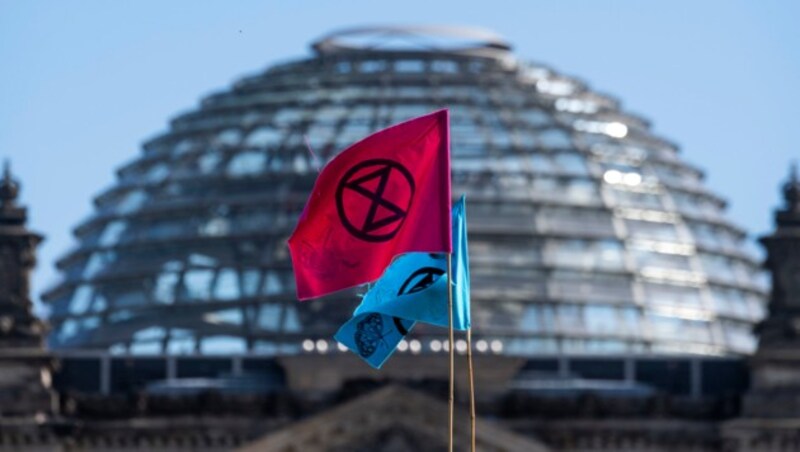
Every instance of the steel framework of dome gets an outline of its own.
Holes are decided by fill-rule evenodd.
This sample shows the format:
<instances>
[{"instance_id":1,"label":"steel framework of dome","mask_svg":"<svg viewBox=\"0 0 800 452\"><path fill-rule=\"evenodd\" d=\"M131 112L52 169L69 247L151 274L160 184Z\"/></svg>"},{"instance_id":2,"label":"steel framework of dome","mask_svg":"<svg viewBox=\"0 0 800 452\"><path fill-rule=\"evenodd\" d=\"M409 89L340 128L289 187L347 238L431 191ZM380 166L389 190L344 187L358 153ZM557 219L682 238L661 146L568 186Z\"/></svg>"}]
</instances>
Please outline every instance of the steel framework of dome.
<instances>
[{"instance_id":1,"label":"steel framework of dome","mask_svg":"<svg viewBox=\"0 0 800 452\"><path fill-rule=\"evenodd\" d=\"M704 188L702 172L680 160L675 146L649 132L649 122L621 111L618 102L548 68L516 60L508 43L488 32L449 28L383 28L352 29L317 40L312 57L277 65L237 82L230 90L208 96L197 110L176 117L168 131L144 144L144 153L118 171L118 183L96 199L96 213L74 230L80 245L57 263L65 279L43 297L51 308L52 348L98 348L123 353L336 353L332 335L357 303L352 291L304 304L296 301L286 242L315 178L315 163L306 145L324 160L376 129L444 107L451 112L453 194L468 196L475 347L478 352L516 355L634 353L749 354L755 347L750 328L763 315L764 289L755 260L743 250L746 235L723 217L724 201ZM422 325L400 348L401 352L427 353L443 351L446 331Z\"/></svg>"}]
</instances>

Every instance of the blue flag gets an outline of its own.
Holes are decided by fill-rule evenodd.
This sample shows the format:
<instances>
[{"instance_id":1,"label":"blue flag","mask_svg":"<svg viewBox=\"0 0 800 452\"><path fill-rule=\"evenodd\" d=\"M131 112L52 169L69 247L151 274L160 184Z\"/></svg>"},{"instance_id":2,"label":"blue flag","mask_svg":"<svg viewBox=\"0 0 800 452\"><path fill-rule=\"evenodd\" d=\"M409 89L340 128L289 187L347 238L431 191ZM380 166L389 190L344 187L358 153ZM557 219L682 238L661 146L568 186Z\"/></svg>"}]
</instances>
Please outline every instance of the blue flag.
<instances>
[{"instance_id":1,"label":"blue flag","mask_svg":"<svg viewBox=\"0 0 800 452\"><path fill-rule=\"evenodd\" d=\"M468 251L466 205L465 196L463 195L453 208L452 214L453 222L453 239L452 276L454 283L453 320L454 328L465 330L471 328L469 257Z\"/></svg>"},{"instance_id":2,"label":"blue flag","mask_svg":"<svg viewBox=\"0 0 800 452\"><path fill-rule=\"evenodd\" d=\"M449 326L447 265L446 254L409 253L395 259L382 276L368 291L354 313L354 317L342 326L334 337L338 341L357 354L375 368L379 368L417 321L444 327ZM455 329L466 330L470 325L469 267L468 263L465 201L463 196L453 209L453 254L452 258L453 292L453 325Z\"/></svg>"}]
</instances>

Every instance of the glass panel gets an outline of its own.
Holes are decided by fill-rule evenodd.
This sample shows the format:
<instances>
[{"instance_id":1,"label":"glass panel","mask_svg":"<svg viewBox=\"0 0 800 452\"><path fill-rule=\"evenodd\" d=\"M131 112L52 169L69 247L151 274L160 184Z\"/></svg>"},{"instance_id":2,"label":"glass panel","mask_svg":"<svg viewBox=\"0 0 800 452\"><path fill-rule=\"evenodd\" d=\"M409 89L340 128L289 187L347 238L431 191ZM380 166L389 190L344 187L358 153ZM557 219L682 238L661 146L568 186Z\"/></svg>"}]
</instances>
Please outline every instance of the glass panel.
<instances>
[{"instance_id":1,"label":"glass panel","mask_svg":"<svg viewBox=\"0 0 800 452\"><path fill-rule=\"evenodd\" d=\"M288 306L286 309L286 315L283 330L288 333L299 332L301 328L297 312L296 307L292 306Z\"/></svg>"},{"instance_id":2,"label":"glass panel","mask_svg":"<svg viewBox=\"0 0 800 452\"><path fill-rule=\"evenodd\" d=\"M572 147L572 144L570 136L567 132L561 129L549 129L539 133L538 138L538 145L544 148L557 149L563 149Z\"/></svg>"},{"instance_id":3,"label":"glass panel","mask_svg":"<svg viewBox=\"0 0 800 452\"><path fill-rule=\"evenodd\" d=\"M242 133L237 129L227 129L218 133L214 142L218 145L223 145L234 146L238 145L241 140Z\"/></svg>"},{"instance_id":4,"label":"glass panel","mask_svg":"<svg viewBox=\"0 0 800 452\"><path fill-rule=\"evenodd\" d=\"M586 329L591 333L604 334L619 334L620 328L617 309L611 306L595 305L588 305L584 307L584 321L586 325Z\"/></svg>"},{"instance_id":5,"label":"glass panel","mask_svg":"<svg viewBox=\"0 0 800 452\"><path fill-rule=\"evenodd\" d=\"M172 335L167 344L167 352L171 354L189 354L194 352L196 343L195 338L187 331L177 331L173 330Z\"/></svg>"},{"instance_id":6,"label":"glass panel","mask_svg":"<svg viewBox=\"0 0 800 452\"><path fill-rule=\"evenodd\" d=\"M596 113L599 109L599 105L596 103L585 99L565 98L558 98L555 103L556 110L571 112L572 113L590 113L588 114Z\"/></svg>"},{"instance_id":7,"label":"glass panel","mask_svg":"<svg viewBox=\"0 0 800 452\"><path fill-rule=\"evenodd\" d=\"M643 286L646 292L648 302L654 304L662 304L683 307L697 308L698 309L702 307L700 293L697 288L662 284L644 283Z\"/></svg>"},{"instance_id":8,"label":"glass panel","mask_svg":"<svg viewBox=\"0 0 800 452\"><path fill-rule=\"evenodd\" d=\"M601 339L597 340L589 340L585 341L585 350L589 353L596 353L619 354L627 352L630 350L630 344L619 340L604 340Z\"/></svg>"},{"instance_id":9,"label":"glass panel","mask_svg":"<svg viewBox=\"0 0 800 452\"><path fill-rule=\"evenodd\" d=\"M121 287L109 288L108 291L108 295L109 299L113 300L115 307L140 306L146 305L148 301L146 297L143 289L136 284Z\"/></svg>"},{"instance_id":10,"label":"glass panel","mask_svg":"<svg viewBox=\"0 0 800 452\"><path fill-rule=\"evenodd\" d=\"M110 222L103 231L103 235L100 236L100 246L112 246L116 245L125 230L128 226L128 222L126 221L119 220Z\"/></svg>"},{"instance_id":11,"label":"glass panel","mask_svg":"<svg viewBox=\"0 0 800 452\"><path fill-rule=\"evenodd\" d=\"M107 269L108 265L114 262L116 256L114 252L96 252L91 254L91 255L82 274L83 278L88 279L93 277L99 273L102 269Z\"/></svg>"},{"instance_id":12,"label":"glass panel","mask_svg":"<svg viewBox=\"0 0 800 452\"><path fill-rule=\"evenodd\" d=\"M101 312L106 310L108 304L106 298L101 294L96 294L94 302L92 306L92 311L95 312Z\"/></svg>"},{"instance_id":13,"label":"glass panel","mask_svg":"<svg viewBox=\"0 0 800 452\"><path fill-rule=\"evenodd\" d=\"M723 322L723 330L727 344L741 353L752 353L756 348L757 343L751 332L752 325L746 323L730 322Z\"/></svg>"},{"instance_id":14,"label":"glass panel","mask_svg":"<svg viewBox=\"0 0 800 452\"><path fill-rule=\"evenodd\" d=\"M709 343L711 342L711 335L708 322L703 321L664 316L650 313L648 317L651 327L651 331L655 336L672 341L687 341Z\"/></svg>"},{"instance_id":15,"label":"glass panel","mask_svg":"<svg viewBox=\"0 0 800 452\"><path fill-rule=\"evenodd\" d=\"M266 162L266 155L265 153L253 151L239 153L232 159L228 165L228 174L234 176L251 175L261 173L264 169Z\"/></svg>"},{"instance_id":16,"label":"glass panel","mask_svg":"<svg viewBox=\"0 0 800 452\"><path fill-rule=\"evenodd\" d=\"M615 188L608 190L612 197L616 205L626 207L654 210L664 210L660 194L643 192L639 192L620 189Z\"/></svg>"},{"instance_id":17,"label":"glass panel","mask_svg":"<svg viewBox=\"0 0 800 452\"><path fill-rule=\"evenodd\" d=\"M214 292L214 298L220 300L231 300L240 298L240 293L237 272L233 269L222 269L219 273L216 282Z\"/></svg>"},{"instance_id":18,"label":"glass panel","mask_svg":"<svg viewBox=\"0 0 800 452\"><path fill-rule=\"evenodd\" d=\"M458 67L457 63L453 61L440 60L436 60L431 62L431 71L435 72L446 73L455 73L458 71Z\"/></svg>"},{"instance_id":19,"label":"glass panel","mask_svg":"<svg viewBox=\"0 0 800 452\"><path fill-rule=\"evenodd\" d=\"M243 295L248 297L252 297L257 295L260 282L261 282L261 274L259 270L247 270L243 272L243 279L242 283Z\"/></svg>"},{"instance_id":20,"label":"glass panel","mask_svg":"<svg viewBox=\"0 0 800 452\"><path fill-rule=\"evenodd\" d=\"M347 109L345 107L338 105L325 105L318 110L315 114L316 119L320 122L329 124L337 122L347 113Z\"/></svg>"},{"instance_id":21,"label":"glass panel","mask_svg":"<svg viewBox=\"0 0 800 452\"><path fill-rule=\"evenodd\" d=\"M552 173L556 172L556 168L555 163L552 159L550 155L546 154L531 154L530 159L533 167L537 172L548 173Z\"/></svg>"},{"instance_id":22,"label":"glass panel","mask_svg":"<svg viewBox=\"0 0 800 452\"><path fill-rule=\"evenodd\" d=\"M723 217L720 206L706 197L676 191L672 191L671 195L676 205L680 211L704 218L715 220L722 219Z\"/></svg>"},{"instance_id":23,"label":"glass panel","mask_svg":"<svg viewBox=\"0 0 800 452\"><path fill-rule=\"evenodd\" d=\"M538 264L542 262L542 257L541 242L519 241L490 241L475 239L469 243L470 250L474 257L472 259L473 263L494 264L501 264L509 266L521 266Z\"/></svg>"},{"instance_id":24,"label":"glass panel","mask_svg":"<svg viewBox=\"0 0 800 452\"><path fill-rule=\"evenodd\" d=\"M604 211L580 209L569 209L550 207L542 207L536 217L537 229L543 232L557 232L561 234L576 234L592 236L614 236L611 213Z\"/></svg>"},{"instance_id":25,"label":"glass panel","mask_svg":"<svg viewBox=\"0 0 800 452\"><path fill-rule=\"evenodd\" d=\"M240 353L246 352L246 343L244 339L231 336L216 336L212 337L208 337L203 339L200 346L201 353L212 355L216 355Z\"/></svg>"},{"instance_id":26,"label":"glass panel","mask_svg":"<svg viewBox=\"0 0 800 452\"><path fill-rule=\"evenodd\" d=\"M632 291L631 282L627 276L607 275L595 273L586 273L563 270L554 270L548 284L548 295L554 298L573 300L604 300L617 302L632 299Z\"/></svg>"},{"instance_id":27,"label":"glass panel","mask_svg":"<svg viewBox=\"0 0 800 452\"><path fill-rule=\"evenodd\" d=\"M646 250L633 248L631 251L636 261L638 267L643 269L649 267L663 268L690 271L690 263L687 256L676 254L669 254Z\"/></svg>"},{"instance_id":28,"label":"glass panel","mask_svg":"<svg viewBox=\"0 0 800 452\"><path fill-rule=\"evenodd\" d=\"M372 132L371 128L367 125L357 124L350 123L341 130L339 135L335 141L335 145L339 148L344 148L349 146L360 140Z\"/></svg>"},{"instance_id":29,"label":"glass panel","mask_svg":"<svg viewBox=\"0 0 800 452\"><path fill-rule=\"evenodd\" d=\"M620 310L621 319L620 332L627 334L640 334L641 326L641 318L640 311L634 307L621 307Z\"/></svg>"},{"instance_id":30,"label":"glass panel","mask_svg":"<svg viewBox=\"0 0 800 452\"><path fill-rule=\"evenodd\" d=\"M179 274L174 272L161 272L156 278L156 283L153 292L153 298L158 303L167 304L171 304L175 301L176 289L179 279Z\"/></svg>"},{"instance_id":31,"label":"glass panel","mask_svg":"<svg viewBox=\"0 0 800 452\"><path fill-rule=\"evenodd\" d=\"M527 123L532 126L542 126L547 125L553 123L550 115L541 110L535 109L525 110L519 113L518 115L521 119Z\"/></svg>"},{"instance_id":32,"label":"glass panel","mask_svg":"<svg viewBox=\"0 0 800 452\"><path fill-rule=\"evenodd\" d=\"M217 167L221 159L221 154L214 152L209 152L204 154L198 158L198 166L201 173L206 174L213 172Z\"/></svg>"},{"instance_id":33,"label":"glass panel","mask_svg":"<svg viewBox=\"0 0 800 452\"><path fill-rule=\"evenodd\" d=\"M558 308L558 323L560 331L567 334L576 334L584 331L583 318L582 311L583 307L578 305L560 305Z\"/></svg>"},{"instance_id":34,"label":"glass panel","mask_svg":"<svg viewBox=\"0 0 800 452\"><path fill-rule=\"evenodd\" d=\"M432 108L428 105L397 105L393 110L391 118L391 122L398 122L402 121L426 114L431 112Z\"/></svg>"},{"instance_id":35,"label":"glass panel","mask_svg":"<svg viewBox=\"0 0 800 452\"><path fill-rule=\"evenodd\" d=\"M216 237L223 236L229 234L231 225L231 221L227 218L221 217L212 217L199 227L198 231L201 236Z\"/></svg>"},{"instance_id":36,"label":"glass panel","mask_svg":"<svg viewBox=\"0 0 800 452\"><path fill-rule=\"evenodd\" d=\"M608 240L600 241L572 240L550 240L547 245L548 255L548 262L554 265L562 265L587 269L600 268L607 268L618 269L623 267L623 247L621 242Z\"/></svg>"},{"instance_id":37,"label":"glass panel","mask_svg":"<svg viewBox=\"0 0 800 452\"><path fill-rule=\"evenodd\" d=\"M581 155L573 153L560 153L555 155L553 159L556 167L562 172L577 174L588 174L588 170L586 166L585 158Z\"/></svg>"},{"instance_id":38,"label":"glass panel","mask_svg":"<svg viewBox=\"0 0 800 452\"><path fill-rule=\"evenodd\" d=\"M539 355L557 353L558 349L558 344L555 339L545 338L527 338L523 339L513 339L505 341L504 352L505 354L521 356Z\"/></svg>"},{"instance_id":39,"label":"glass panel","mask_svg":"<svg viewBox=\"0 0 800 452\"><path fill-rule=\"evenodd\" d=\"M365 73L369 73L380 72L384 71L386 67L386 62L379 60L368 60L361 63L359 68L361 72Z\"/></svg>"},{"instance_id":40,"label":"glass panel","mask_svg":"<svg viewBox=\"0 0 800 452\"><path fill-rule=\"evenodd\" d=\"M243 315L241 309L227 309L205 314L203 318L205 321L214 324L243 325Z\"/></svg>"},{"instance_id":41,"label":"glass panel","mask_svg":"<svg viewBox=\"0 0 800 452\"><path fill-rule=\"evenodd\" d=\"M749 305L743 292L738 290L718 287L711 287L711 293L713 298L716 311L720 313L745 319L750 319L750 312Z\"/></svg>"},{"instance_id":42,"label":"glass panel","mask_svg":"<svg viewBox=\"0 0 800 452\"><path fill-rule=\"evenodd\" d=\"M520 322L520 330L527 332L549 332L554 330L556 323L554 307L550 305L530 305L525 307Z\"/></svg>"},{"instance_id":43,"label":"glass panel","mask_svg":"<svg viewBox=\"0 0 800 452\"><path fill-rule=\"evenodd\" d=\"M258 322L260 328L269 331L278 331L280 326L281 314L281 306L277 304L263 304L260 308L260 312Z\"/></svg>"},{"instance_id":44,"label":"glass panel","mask_svg":"<svg viewBox=\"0 0 800 452\"><path fill-rule=\"evenodd\" d=\"M494 147L500 149L505 149L510 147L512 142L511 136L508 130L504 128L496 127L491 129L490 136L490 140Z\"/></svg>"},{"instance_id":45,"label":"glass panel","mask_svg":"<svg viewBox=\"0 0 800 452\"><path fill-rule=\"evenodd\" d=\"M147 196L143 190L134 190L125 195L123 199L116 205L116 212L120 214L128 214L140 208L147 199Z\"/></svg>"},{"instance_id":46,"label":"glass panel","mask_svg":"<svg viewBox=\"0 0 800 452\"><path fill-rule=\"evenodd\" d=\"M190 152L195 148L196 144L194 140L190 139L184 139L176 144L173 151L175 155L179 155L184 154Z\"/></svg>"},{"instance_id":47,"label":"glass panel","mask_svg":"<svg viewBox=\"0 0 800 452\"><path fill-rule=\"evenodd\" d=\"M159 340L164 339L166 332L163 327L150 327L145 329L137 331L133 336L133 340L142 342L146 341Z\"/></svg>"},{"instance_id":48,"label":"glass panel","mask_svg":"<svg viewBox=\"0 0 800 452\"><path fill-rule=\"evenodd\" d=\"M704 269L710 278L717 280L734 283L752 280L750 272L746 265L738 260L729 258L725 256L702 253L698 254Z\"/></svg>"},{"instance_id":49,"label":"glass panel","mask_svg":"<svg viewBox=\"0 0 800 452\"><path fill-rule=\"evenodd\" d=\"M335 126L328 124L320 124L318 123L311 126L306 133L306 138L309 144L315 151L329 144L332 140L337 130Z\"/></svg>"},{"instance_id":50,"label":"glass panel","mask_svg":"<svg viewBox=\"0 0 800 452\"><path fill-rule=\"evenodd\" d=\"M72 319L68 319L58 327L57 332L57 338L60 343L64 343L68 341L73 338L76 334L78 330L78 322Z\"/></svg>"},{"instance_id":51,"label":"glass panel","mask_svg":"<svg viewBox=\"0 0 800 452\"><path fill-rule=\"evenodd\" d=\"M668 223L645 221L625 219L626 225L630 235L638 237L644 237L672 241L678 241L678 235L674 223Z\"/></svg>"},{"instance_id":52,"label":"glass panel","mask_svg":"<svg viewBox=\"0 0 800 452\"><path fill-rule=\"evenodd\" d=\"M265 126L257 129L250 133L246 138L245 143L247 146L263 148L269 146L277 146L282 138L282 133L278 130L274 128Z\"/></svg>"},{"instance_id":53,"label":"glass panel","mask_svg":"<svg viewBox=\"0 0 800 452\"><path fill-rule=\"evenodd\" d=\"M419 72L423 72L425 68L424 62L417 60L402 60L395 62L395 72L413 72L417 73Z\"/></svg>"},{"instance_id":54,"label":"glass panel","mask_svg":"<svg viewBox=\"0 0 800 452\"><path fill-rule=\"evenodd\" d=\"M82 285L77 288L74 294L69 307L70 314L83 314L89 308L94 291L90 285Z\"/></svg>"},{"instance_id":55,"label":"glass panel","mask_svg":"<svg viewBox=\"0 0 800 452\"><path fill-rule=\"evenodd\" d=\"M352 68L352 64L349 62L344 61L346 62L340 62L336 63L335 67L335 71L338 73L347 73L351 72Z\"/></svg>"},{"instance_id":56,"label":"glass panel","mask_svg":"<svg viewBox=\"0 0 800 452\"><path fill-rule=\"evenodd\" d=\"M161 354L162 346L160 342L134 342L130 344L129 353L135 355L150 355Z\"/></svg>"},{"instance_id":57,"label":"glass panel","mask_svg":"<svg viewBox=\"0 0 800 452\"><path fill-rule=\"evenodd\" d=\"M109 320L113 323L123 322L132 318L133 318L133 314L131 310L127 309L116 309L109 313Z\"/></svg>"},{"instance_id":58,"label":"glass panel","mask_svg":"<svg viewBox=\"0 0 800 452\"><path fill-rule=\"evenodd\" d=\"M275 271L267 271L265 277L263 292L266 295L270 295L279 294L283 292L283 285L278 275Z\"/></svg>"},{"instance_id":59,"label":"glass panel","mask_svg":"<svg viewBox=\"0 0 800 452\"><path fill-rule=\"evenodd\" d=\"M183 279L186 297L193 299L206 300L210 298L211 283L213 279L214 274L213 270L205 269L194 269L185 272Z\"/></svg>"},{"instance_id":60,"label":"glass panel","mask_svg":"<svg viewBox=\"0 0 800 452\"><path fill-rule=\"evenodd\" d=\"M305 155L299 154L295 154L293 161L293 168L296 173L300 174L304 174L309 171L309 167L308 160Z\"/></svg>"},{"instance_id":61,"label":"glass panel","mask_svg":"<svg viewBox=\"0 0 800 452\"><path fill-rule=\"evenodd\" d=\"M149 169L143 178L149 182L157 183L166 179L170 172L170 169L168 165L163 163L155 165Z\"/></svg>"}]
</instances>

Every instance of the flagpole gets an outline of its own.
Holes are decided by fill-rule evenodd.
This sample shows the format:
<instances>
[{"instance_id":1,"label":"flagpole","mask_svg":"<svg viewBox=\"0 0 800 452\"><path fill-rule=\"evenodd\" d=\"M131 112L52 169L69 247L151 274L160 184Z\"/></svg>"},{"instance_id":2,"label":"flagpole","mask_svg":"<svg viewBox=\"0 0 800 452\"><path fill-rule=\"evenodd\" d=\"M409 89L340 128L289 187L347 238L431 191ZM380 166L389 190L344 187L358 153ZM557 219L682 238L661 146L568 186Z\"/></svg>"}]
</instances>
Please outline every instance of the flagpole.
<instances>
[{"instance_id":1,"label":"flagpole","mask_svg":"<svg viewBox=\"0 0 800 452\"><path fill-rule=\"evenodd\" d=\"M452 268L452 253L447 253L448 297L449 325L449 369L450 373L449 386L449 452L453 452L454 428L454 339L453 316L453 291Z\"/></svg>"},{"instance_id":2,"label":"flagpole","mask_svg":"<svg viewBox=\"0 0 800 452\"><path fill-rule=\"evenodd\" d=\"M467 329L467 347L468 367L470 398L470 414L471 436L471 452L476 452L476 418L475 399L474 380L471 333L471 327Z\"/></svg>"}]
</instances>

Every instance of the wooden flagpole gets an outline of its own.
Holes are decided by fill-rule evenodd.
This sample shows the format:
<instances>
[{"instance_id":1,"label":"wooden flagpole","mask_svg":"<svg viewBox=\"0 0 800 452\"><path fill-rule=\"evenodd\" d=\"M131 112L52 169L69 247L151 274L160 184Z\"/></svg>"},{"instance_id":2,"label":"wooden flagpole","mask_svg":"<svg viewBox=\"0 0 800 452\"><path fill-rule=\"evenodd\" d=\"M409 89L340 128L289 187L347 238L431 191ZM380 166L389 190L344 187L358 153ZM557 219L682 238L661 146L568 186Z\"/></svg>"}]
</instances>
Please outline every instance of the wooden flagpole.
<instances>
[{"instance_id":1,"label":"wooden flagpole","mask_svg":"<svg viewBox=\"0 0 800 452\"><path fill-rule=\"evenodd\" d=\"M448 294L449 326L449 369L450 373L449 388L449 452L453 452L454 430L454 341L453 314L453 293L452 270L452 253L447 253L447 260Z\"/></svg>"},{"instance_id":2,"label":"wooden flagpole","mask_svg":"<svg viewBox=\"0 0 800 452\"><path fill-rule=\"evenodd\" d=\"M470 415L471 437L471 452L476 452L476 416L475 399L474 380L471 333L471 327L467 329L467 346L468 368L469 381L470 399Z\"/></svg>"}]
</instances>

